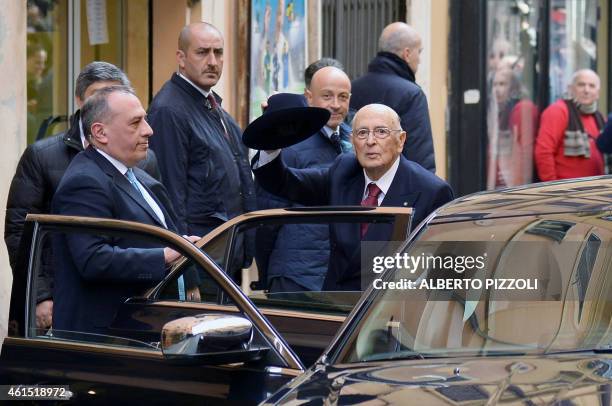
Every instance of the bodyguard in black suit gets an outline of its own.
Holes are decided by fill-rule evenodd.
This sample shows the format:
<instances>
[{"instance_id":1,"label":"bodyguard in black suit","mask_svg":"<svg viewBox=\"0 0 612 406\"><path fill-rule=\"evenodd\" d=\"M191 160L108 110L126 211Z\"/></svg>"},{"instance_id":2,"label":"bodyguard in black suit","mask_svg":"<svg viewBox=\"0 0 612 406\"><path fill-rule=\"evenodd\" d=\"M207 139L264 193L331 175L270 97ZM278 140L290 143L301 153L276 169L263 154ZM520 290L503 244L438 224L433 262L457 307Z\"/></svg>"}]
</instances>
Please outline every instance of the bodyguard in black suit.
<instances>
[{"instance_id":1,"label":"bodyguard in black suit","mask_svg":"<svg viewBox=\"0 0 612 406\"><path fill-rule=\"evenodd\" d=\"M164 187L135 165L146 157L151 129L145 120L146 112L130 88L122 86L114 86L98 91L82 107L83 128L90 134L90 147L76 156L67 169L52 202L52 212L56 214L110 218L135 221L163 227L176 231L174 214ZM56 280L54 294L53 329L83 332L105 333L119 306L126 298L140 293L165 277L165 265L178 257L178 252L142 241L135 241L128 238L86 234L64 234L54 239L54 250L57 254Z\"/></svg>"},{"instance_id":2,"label":"bodyguard in black suit","mask_svg":"<svg viewBox=\"0 0 612 406\"><path fill-rule=\"evenodd\" d=\"M406 159L401 155L406 135L400 126L398 114L385 105L373 104L363 107L355 116L353 124L353 144L356 156L345 154L339 156L329 168L299 170L287 168L279 157L278 151L261 151L255 161L254 172L257 181L270 192L307 205L371 205L414 207L413 225L417 224L438 207L453 199L453 192L448 184L419 165ZM390 239L391 225L370 225L362 238L359 224L338 224L330 228L331 251L329 269L324 284L324 290L361 290L360 253L361 240L384 241ZM369 186L372 182L377 187Z\"/></svg>"}]
</instances>

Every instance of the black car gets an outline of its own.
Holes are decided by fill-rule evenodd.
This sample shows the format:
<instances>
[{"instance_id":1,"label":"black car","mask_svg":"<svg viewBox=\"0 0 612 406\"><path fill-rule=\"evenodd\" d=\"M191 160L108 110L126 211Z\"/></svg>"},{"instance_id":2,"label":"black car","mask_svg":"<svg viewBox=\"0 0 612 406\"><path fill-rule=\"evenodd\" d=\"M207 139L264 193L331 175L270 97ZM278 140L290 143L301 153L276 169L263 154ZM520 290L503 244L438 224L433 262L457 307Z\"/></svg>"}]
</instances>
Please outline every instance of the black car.
<instances>
[{"instance_id":1,"label":"black car","mask_svg":"<svg viewBox=\"0 0 612 406\"><path fill-rule=\"evenodd\" d=\"M245 241L251 236L260 236L271 229L288 224L344 222L361 223L370 221L394 224L393 240L405 240L410 223L411 208L303 208L249 213L226 223L194 244L167 230L137 223L105 219L29 214L22 244L21 273L14 276L9 337L3 343L0 361L0 383L7 385L26 385L19 391L13 390L11 399L39 399L31 388L63 388L64 392L55 400L72 399L80 402L169 404L174 403L220 403L255 404L262 401L292 379L300 374L319 357L356 303L362 292L284 292L268 293L261 290L256 280L266 279L262 270L243 270ZM49 245L60 235L82 235L88 233L102 234L110 241L118 236L145 241L147 246L169 246L183 254L160 283L137 296L128 298L115 315L108 334L94 334L81 331L39 330L35 322L35 295L39 276L57 264L50 257Z\"/></svg>"},{"instance_id":2,"label":"black car","mask_svg":"<svg viewBox=\"0 0 612 406\"><path fill-rule=\"evenodd\" d=\"M435 212L413 232L406 243L387 261L373 259L369 267L376 277L322 357L309 369L267 400L266 404L316 405L339 404L489 405L494 404L532 405L611 405L612 394L612 176L537 184L471 195L458 199Z\"/></svg>"}]
</instances>

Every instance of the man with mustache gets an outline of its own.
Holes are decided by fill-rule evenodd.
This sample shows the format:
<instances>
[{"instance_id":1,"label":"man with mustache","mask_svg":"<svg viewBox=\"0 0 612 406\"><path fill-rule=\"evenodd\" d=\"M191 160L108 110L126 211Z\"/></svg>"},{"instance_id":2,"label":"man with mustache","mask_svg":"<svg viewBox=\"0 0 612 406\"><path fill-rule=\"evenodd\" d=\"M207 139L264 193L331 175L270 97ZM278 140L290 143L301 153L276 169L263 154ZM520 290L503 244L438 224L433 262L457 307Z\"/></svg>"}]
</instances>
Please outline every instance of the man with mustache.
<instances>
[{"instance_id":1,"label":"man with mustache","mask_svg":"<svg viewBox=\"0 0 612 406\"><path fill-rule=\"evenodd\" d=\"M203 22L197 22L184 27L179 36L176 54L178 69L155 96L149 109L148 119L156 135L150 140L151 147L156 153L162 175L177 213L180 228L191 234L204 235L218 225L245 212L255 210L255 198L254 187L246 148L241 141L241 130L233 119L221 106L222 100L212 89L218 82L222 73L224 42L221 32L213 25Z\"/></svg>"}]
</instances>

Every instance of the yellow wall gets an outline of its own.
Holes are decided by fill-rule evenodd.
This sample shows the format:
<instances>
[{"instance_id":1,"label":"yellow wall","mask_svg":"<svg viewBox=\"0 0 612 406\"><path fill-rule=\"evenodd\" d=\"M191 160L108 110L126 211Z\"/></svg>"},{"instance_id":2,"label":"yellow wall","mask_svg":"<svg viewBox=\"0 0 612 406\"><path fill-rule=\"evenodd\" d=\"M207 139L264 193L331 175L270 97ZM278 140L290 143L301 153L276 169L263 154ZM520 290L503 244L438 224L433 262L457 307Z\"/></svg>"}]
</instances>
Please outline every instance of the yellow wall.
<instances>
[{"instance_id":1,"label":"yellow wall","mask_svg":"<svg viewBox=\"0 0 612 406\"><path fill-rule=\"evenodd\" d=\"M153 88L153 96L157 93L161 87L171 76L177 69L176 55L178 36L180 30L184 27L186 20L186 0L177 0L173 1L161 0L153 0L153 22L152 26L153 34L152 48L153 58L152 74Z\"/></svg>"},{"instance_id":2,"label":"yellow wall","mask_svg":"<svg viewBox=\"0 0 612 406\"><path fill-rule=\"evenodd\" d=\"M447 178L447 156L446 143L447 139L446 122L446 112L448 100L448 40L450 20L449 19L449 0L436 0L436 7L432 7L431 16L431 56L430 75L431 79L430 84L429 105L436 161L437 175L445 179Z\"/></svg>"},{"instance_id":3,"label":"yellow wall","mask_svg":"<svg viewBox=\"0 0 612 406\"><path fill-rule=\"evenodd\" d=\"M0 20L3 24L0 32L0 87L3 91L0 95L0 121L2 125L2 156L0 160L0 205L5 208L10 184L19 158L25 147L26 141L26 8L26 2L9 1L0 8ZM8 316L12 279L12 274L8 259L8 255L5 244L0 244L0 346L7 333ZM5 215L5 210L0 210L0 220L4 225Z\"/></svg>"}]
</instances>

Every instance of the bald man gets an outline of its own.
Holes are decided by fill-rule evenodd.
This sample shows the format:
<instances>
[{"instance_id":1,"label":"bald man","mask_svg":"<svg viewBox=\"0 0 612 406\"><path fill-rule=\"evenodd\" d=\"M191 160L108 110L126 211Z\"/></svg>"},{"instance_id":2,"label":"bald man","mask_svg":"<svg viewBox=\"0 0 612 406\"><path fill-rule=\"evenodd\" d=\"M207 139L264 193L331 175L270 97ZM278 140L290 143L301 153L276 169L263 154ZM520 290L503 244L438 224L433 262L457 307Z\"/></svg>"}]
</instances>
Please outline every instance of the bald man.
<instances>
[{"instance_id":1,"label":"bald man","mask_svg":"<svg viewBox=\"0 0 612 406\"><path fill-rule=\"evenodd\" d=\"M352 142L356 154L343 154L337 157L330 167L311 169L289 169L280 157L280 151L260 151L254 161L254 174L260 185L271 193L293 199L304 205L312 205L410 207L414 208L412 223L414 227L434 210L453 198L453 193L449 185L419 165L404 158L401 153L406 139L406 132L401 128L399 116L389 107L379 104L372 104L364 107L357 112L353 121ZM328 272L323 285L323 290L360 290L362 286L359 248L361 241L389 241L391 234L391 224L373 224L364 229L355 224L335 224L330 227L331 248Z\"/></svg>"},{"instance_id":2,"label":"bald man","mask_svg":"<svg viewBox=\"0 0 612 406\"><path fill-rule=\"evenodd\" d=\"M375 58L369 64L367 73L353 82L352 87L351 110L355 111L368 104L377 103L387 105L396 111L400 117L402 127L406 132L407 136L402 153L406 158L419 164L428 170L435 173L435 163L432 134L427 101L422 89L415 83L415 74L420 63L420 55L423 49L421 37L413 28L402 22L396 22L386 26L379 38L379 51Z\"/></svg>"},{"instance_id":3,"label":"bald man","mask_svg":"<svg viewBox=\"0 0 612 406\"><path fill-rule=\"evenodd\" d=\"M204 235L218 225L245 212L254 210L256 205L253 181L247 156L247 149L241 142L241 129L228 113L223 109L221 97L212 90L218 82L223 70L224 39L220 31L212 25L202 21L185 26L179 34L176 56L178 69L155 96L150 106L148 116L149 122L156 136L150 140L152 150L156 152L161 172L173 203L182 229L189 234Z\"/></svg>"},{"instance_id":4,"label":"bald man","mask_svg":"<svg viewBox=\"0 0 612 406\"><path fill-rule=\"evenodd\" d=\"M600 175L604 175L604 158L598 149L596 143L605 124L604 116L597 110L600 87L600 80L598 75L590 69L582 69L573 74L569 88L570 99L559 99L544 110L541 117L534 155L538 176L543 181Z\"/></svg>"},{"instance_id":5,"label":"bald man","mask_svg":"<svg viewBox=\"0 0 612 406\"><path fill-rule=\"evenodd\" d=\"M328 227L323 225L287 225L274 232L259 234L257 240L257 258L261 276L261 267L267 270L265 278L267 284L261 287L273 292L304 291L317 291L321 290L328 266L329 256L329 236ZM351 89L350 79L340 68L326 65L315 72L305 90L304 95L309 106L327 109L331 115L325 126L311 137L282 151L282 159L289 168L320 168L329 167L337 156L344 152L351 152L350 127L343 122L348 112ZM258 187L257 191L258 207L263 209L300 206L300 204L271 194Z\"/></svg>"}]
</instances>

